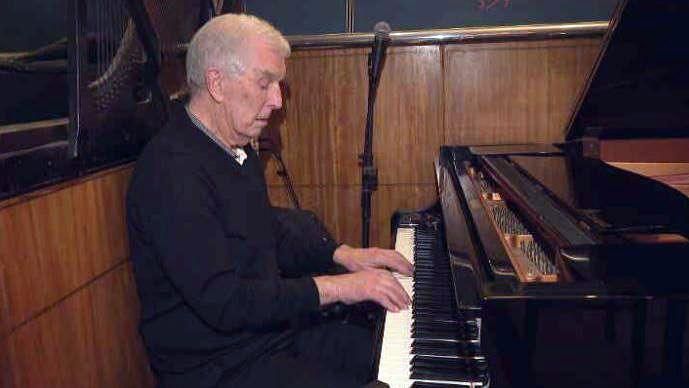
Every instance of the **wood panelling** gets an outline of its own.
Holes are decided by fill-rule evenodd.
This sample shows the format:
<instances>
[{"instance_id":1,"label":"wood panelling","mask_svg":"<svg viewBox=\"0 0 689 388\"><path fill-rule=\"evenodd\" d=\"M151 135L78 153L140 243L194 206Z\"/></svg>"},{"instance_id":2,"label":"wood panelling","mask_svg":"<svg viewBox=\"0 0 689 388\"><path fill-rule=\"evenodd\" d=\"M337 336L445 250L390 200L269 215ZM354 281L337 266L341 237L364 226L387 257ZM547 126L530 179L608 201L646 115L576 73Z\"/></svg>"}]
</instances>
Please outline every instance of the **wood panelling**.
<instances>
[{"instance_id":1,"label":"wood panelling","mask_svg":"<svg viewBox=\"0 0 689 388\"><path fill-rule=\"evenodd\" d=\"M564 140L564 129L578 91L589 72L600 49L598 39L571 39L527 42L512 42L488 43L447 46L445 53L445 142L449 144L502 144L535 142L548 143Z\"/></svg>"},{"instance_id":2,"label":"wood panelling","mask_svg":"<svg viewBox=\"0 0 689 388\"><path fill-rule=\"evenodd\" d=\"M279 131L282 139L283 156L295 183L303 185L326 185L361 184L358 168L358 155L362 152L368 88L366 68L368 50L350 50L336 50L297 52L289 59L285 95L285 106L281 115ZM438 46L404 47L391 49L387 59L378 94L374 124L374 148L380 183L433 183L433 166L423 162L434 155L442 140L441 109L442 85L440 51ZM270 168L266 178L271 184L281 183ZM413 154L421 158L409 158Z\"/></svg>"},{"instance_id":3,"label":"wood panelling","mask_svg":"<svg viewBox=\"0 0 689 388\"><path fill-rule=\"evenodd\" d=\"M563 128L577 94L599 51L599 39L572 39L520 42L505 42L436 46L395 47L389 50L378 93L374 125L374 150L381 188L373 196L374 209L371 244L388 246L387 227L393 211L399 208L425 205L434 198L434 163L440 144L494 144L560 141L564 139ZM273 129L282 137L283 157L294 182L303 207L317 211L340 241L358 245L361 240L359 199L360 171L357 157L362 152L368 82L366 68L368 49L295 51L288 62L285 105ZM274 200L288 205L274 168L270 163L266 173Z\"/></svg>"},{"instance_id":4,"label":"wood panelling","mask_svg":"<svg viewBox=\"0 0 689 388\"><path fill-rule=\"evenodd\" d=\"M93 364L92 369L98 371L97 385L115 387L152 387L154 383L142 342L139 339L139 306L135 283L132 273L132 269L129 261L125 261L114 270L101 278L89 289L92 303L91 314L92 315L95 340Z\"/></svg>"},{"instance_id":5,"label":"wood panelling","mask_svg":"<svg viewBox=\"0 0 689 388\"><path fill-rule=\"evenodd\" d=\"M125 219L124 199L132 166L125 166L0 203L0 321L5 318L5 327L0 345L4 387L151 387L153 381L137 329L139 306L128 258Z\"/></svg>"},{"instance_id":6,"label":"wood panelling","mask_svg":"<svg viewBox=\"0 0 689 388\"><path fill-rule=\"evenodd\" d=\"M50 310L16 329L9 338L12 387L149 387L154 384L138 336L136 321L138 314L134 285L128 263L124 262L114 270L99 278L90 286L81 289Z\"/></svg>"},{"instance_id":7,"label":"wood panelling","mask_svg":"<svg viewBox=\"0 0 689 388\"><path fill-rule=\"evenodd\" d=\"M284 117L279 130L282 138L283 156L296 184L312 185L335 184L343 182L348 179L340 175L348 170L345 166L356 162L358 145L353 134L363 130L366 89L361 81L365 78L365 67L366 59L364 51L357 49L295 53L289 61L284 91L285 96L283 112ZM275 175L268 173L267 178L270 183L280 182Z\"/></svg>"},{"instance_id":8,"label":"wood panelling","mask_svg":"<svg viewBox=\"0 0 689 388\"><path fill-rule=\"evenodd\" d=\"M443 139L442 114L442 68L440 46L424 46L393 49L386 60L376 103L374 150L379 171L379 182L383 184L435 183L433 164ZM356 138L364 139L362 135Z\"/></svg>"},{"instance_id":9,"label":"wood panelling","mask_svg":"<svg viewBox=\"0 0 689 388\"><path fill-rule=\"evenodd\" d=\"M0 264L4 265L7 273L7 288L11 325L15 326L63 297L85 283L128 257L128 249L125 230L124 196L131 168L116 170L109 174L66 187L60 190L0 209Z\"/></svg>"}]
</instances>

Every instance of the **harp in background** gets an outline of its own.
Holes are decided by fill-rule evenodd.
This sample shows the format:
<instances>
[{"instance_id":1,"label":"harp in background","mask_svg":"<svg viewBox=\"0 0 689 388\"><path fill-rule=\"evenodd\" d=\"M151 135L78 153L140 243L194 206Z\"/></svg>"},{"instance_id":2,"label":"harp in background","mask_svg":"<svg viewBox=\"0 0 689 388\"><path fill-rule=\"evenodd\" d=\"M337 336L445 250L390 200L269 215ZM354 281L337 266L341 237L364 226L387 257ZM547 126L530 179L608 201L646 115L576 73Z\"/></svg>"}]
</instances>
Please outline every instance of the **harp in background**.
<instances>
[{"instance_id":1,"label":"harp in background","mask_svg":"<svg viewBox=\"0 0 689 388\"><path fill-rule=\"evenodd\" d=\"M32 51L4 51L0 46L0 82L6 90L16 90L0 98L0 111L7 112L0 120L0 199L10 197L111 166L133 160L146 142L165 123L169 98L181 98L185 95L184 48L196 29L220 9L232 9L231 2L204 0L177 1L173 2L146 0L68 0L57 3L60 8L57 16L44 14L42 18L65 24L62 35ZM34 13L56 13L48 7L36 7Z\"/></svg>"}]
</instances>

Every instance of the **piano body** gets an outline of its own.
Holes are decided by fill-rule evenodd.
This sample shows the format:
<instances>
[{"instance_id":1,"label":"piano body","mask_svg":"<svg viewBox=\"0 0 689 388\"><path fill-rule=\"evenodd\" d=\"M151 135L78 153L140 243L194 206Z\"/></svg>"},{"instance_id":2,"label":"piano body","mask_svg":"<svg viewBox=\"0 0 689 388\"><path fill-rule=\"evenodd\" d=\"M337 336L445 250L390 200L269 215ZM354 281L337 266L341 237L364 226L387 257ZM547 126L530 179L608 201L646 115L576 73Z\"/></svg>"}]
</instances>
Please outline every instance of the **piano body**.
<instances>
[{"instance_id":1,"label":"piano body","mask_svg":"<svg viewBox=\"0 0 689 388\"><path fill-rule=\"evenodd\" d=\"M689 153L689 46L680 37L689 37L689 6L686 2L622 1L615 13L600 56L572 112L563 144L472 146L443 146L436 164L439 203L423 212L398 214L393 218L397 250L409 252L416 264L414 278L407 287L414 293L414 305L408 316L387 313L377 377L392 387L571 387L689 386L689 362L686 332L689 294Z\"/></svg>"}]
</instances>

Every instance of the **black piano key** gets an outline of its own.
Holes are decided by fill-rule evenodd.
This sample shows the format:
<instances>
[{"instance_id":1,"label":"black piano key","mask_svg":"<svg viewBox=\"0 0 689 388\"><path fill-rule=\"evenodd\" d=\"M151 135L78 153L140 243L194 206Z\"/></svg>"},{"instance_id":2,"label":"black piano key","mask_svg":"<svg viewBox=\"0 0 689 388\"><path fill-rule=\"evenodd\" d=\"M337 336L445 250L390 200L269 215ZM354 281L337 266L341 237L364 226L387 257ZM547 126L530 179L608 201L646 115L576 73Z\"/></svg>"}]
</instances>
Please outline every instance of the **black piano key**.
<instances>
[{"instance_id":1,"label":"black piano key","mask_svg":"<svg viewBox=\"0 0 689 388\"><path fill-rule=\"evenodd\" d=\"M450 319L444 319L435 317L425 316L421 316L416 319L415 319L413 324L431 324L439 322L445 324L460 324L462 321L458 319L454 318Z\"/></svg>"},{"instance_id":2,"label":"black piano key","mask_svg":"<svg viewBox=\"0 0 689 388\"><path fill-rule=\"evenodd\" d=\"M417 308L419 307L413 309L412 313L412 317L416 317L429 316L440 318L451 318L455 317L454 311L440 309L426 308Z\"/></svg>"},{"instance_id":3,"label":"black piano key","mask_svg":"<svg viewBox=\"0 0 689 388\"><path fill-rule=\"evenodd\" d=\"M428 329L416 329L416 328L412 330L411 337L414 338L442 338L459 340L463 340L467 339L467 335L456 330L450 330Z\"/></svg>"},{"instance_id":4,"label":"black piano key","mask_svg":"<svg viewBox=\"0 0 689 388\"><path fill-rule=\"evenodd\" d=\"M439 309L425 308L421 308L417 307L412 309L412 317L431 316L441 318L451 318L455 316L452 310L447 310Z\"/></svg>"},{"instance_id":5,"label":"black piano key","mask_svg":"<svg viewBox=\"0 0 689 388\"><path fill-rule=\"evenodd\" d=\"M439 297L454 297L450 292L440 289L437 285L432 285L424 283L416 283L413 287L415 294L419 294L421 296L426 296L430 298Z\"/></svg>"},{"instance_id":6,"label":"black piano key","mask_svg":"<svg viewBox=\"0 0 689 388\"><path fill-rule=\"evenodd\" d=\"M434 370L440 372L460 373L466 376L477 376L480 372L477 368L473 367L471 361L467 359L462 359L458 358L454 359L448 358L436 357L432 360L426 359L419 359L415 358L410 362L412 371L422 369Z\"/></svg>"},{"instance_id":7,"label":"black piano key","mask_svg":"<svg viewBox=\"0 0 689 388\"><path fill-rule=\"evenodd\" d=\"M410 335L412 339L411 353L415 356L411 363L412 378L420 378L428 380L442 380L479 383L486 382L478 376L485 371L485 362L482 358L478 338L478 326L474 318L478 314L473 312L469 314L457 308L453 285L452 271L439 234L424 228L416 228L414 248L413 296L412 311L413 320ZM452 384L415 382L413 387L424 388L456 387Z\"/></svg>"},{"instance_id":8,"label":"black piano key","mask_svg":"<svg viewBox=\"0 0 689 388\"><path fill-rule=\"evenodd\" d=\"M446 292L435 294L432 292L424 290L420 290L414 294L415 298L420 300L435 301L443 300L444 301L454 301L454 296ZM453 308L456 305L452 304Z\"/></svg>"},{"instance_id":9,"label":"black piano key","mask_svg":"<svg viewBox=\"0 0 689 388\"><path fill-rule=\"evenodd\" d=\"M412 322L412 331L417 330L442 330L450 332L455 332L465 334L475 334L479 331L477 327L460 323L449 324L442 321L436 322Z\"/></svg>"},{"instance_id":10,"label":"black piano key","mask_svg":"<svg viewBox=\"0 0 689 388\"><path fill-rule=\"evenodd\" d=\"M475 378L467 373L457 370L428 368L420 367L413 367L411 373L411 378L414 379L437 380L456 381L473 381Z\"/></svg>"},{"instance_id":11,"label":"black piano key","mask_svg":"<svg viewBox=\"0 0 689 388\"><path fill-rule=\"evenodd\" d=\"M478 358L462 357L452 358L436 357L424 355L415 355L410 362L412 369L416 366L421 367L443 369L451 369L463 371L468 374L477 376L483 374L487 369L487 364L484 358Z\"/></svg>"},{"instance_id":12,"label":"black piano key","mask_svg":"<svg viewBox=\"0 0 689 388\"><path fill-rule=\"evenodd\" d=\"M441 301L433 302L414 299L411 307L417 308L415 307L421 308L452 312L457 312L452 307L448 301Z\"/></svg>"},{"instance_id":13,"label":"black piano key","mask_svg":"<svg viewBox=\"0 0 689 388\"><path fill-rule=\"evenodd\" d=\"M459 351L470 348L473 349L478 349L479 346L478 341L472 340L447 340L424 338L420 338L412 340L412 349L425 347L432 348L444 348L457 350Z\"/></svg>"},{"instance_id":14,"label":"black piano key","mask_svg":"<svg viewBox=\"0 0 689 388\"><path fill-rule=\"evenodd\" d=\"M422 382L417 382L419 381L412 383L411 388L457 388L458 386L459 385L449 384L440 383Z\"/></svg>"},{"instance_id":15,"label":"black piano key","mask_svg":"<svg viewBox=\"0 0 689 388\"><path fill-rule=\"evenodd\" d=\"M432 328L431 329L421 328L423 329L413 328L411 332L411 338L421 338L440 337L449 339L466 340L479 340L477 331L470 331L456 330L452 331L446 330L439 331Z\"/></svg>"},{"instance_id":16,"label":"black piano key","mask_svg":"<svg viewBox=\"0 0 689 388\"><path fill-rule=\"evenodd\" d=\"M482 355L479 344L471 341L463 340L444 341L427 338L417 338L412 340L411 354L417 355L420 354L424 354L440 356L463 356L470 357Z\"/></svg>"},{"instance_id":17,"label":"black piano key","mask_svg":"<svg viewBox=\"0 0 689 388\"><path fill-rule=\"evenodd\" d=\"M456 354L458 353L456 349L438 348L413 348L410 354L418 354L435 356L442 357L461 357Z\"/></svg>"},{"instance_id":18,"label":"black piano key","mask_svg":"<svg viewBox=\"0 0 689 388\"><path fill-rule=\"evenodd\" d=\"M442 294L436 296L431 294L430 292L424 291L414 292L414 298L420 302L437 303L443 302L445 304L454 308L455 308L454 297L450 295Z\"/></svg>"}]
</instances>

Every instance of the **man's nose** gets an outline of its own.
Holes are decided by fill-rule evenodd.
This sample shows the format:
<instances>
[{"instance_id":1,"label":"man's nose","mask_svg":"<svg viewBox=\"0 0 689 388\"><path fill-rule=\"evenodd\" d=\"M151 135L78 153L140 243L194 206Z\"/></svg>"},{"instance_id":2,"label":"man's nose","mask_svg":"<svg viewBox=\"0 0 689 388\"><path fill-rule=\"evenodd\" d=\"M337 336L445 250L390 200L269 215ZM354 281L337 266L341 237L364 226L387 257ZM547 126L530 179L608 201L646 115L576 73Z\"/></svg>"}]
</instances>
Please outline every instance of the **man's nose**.
<instances>
[{"instance_id":1,"label":"man's nose","mask_svg":"<svg viewBox=\"0 0 689 388\"><path fill-rule=\"evenodd\" d=\"M269 94L269 98L268 103L271 107L271 108L276 110L281 108L282 106L282 95L280 85L277 83L271 87Z\"/></svg>"}]
</instances>

